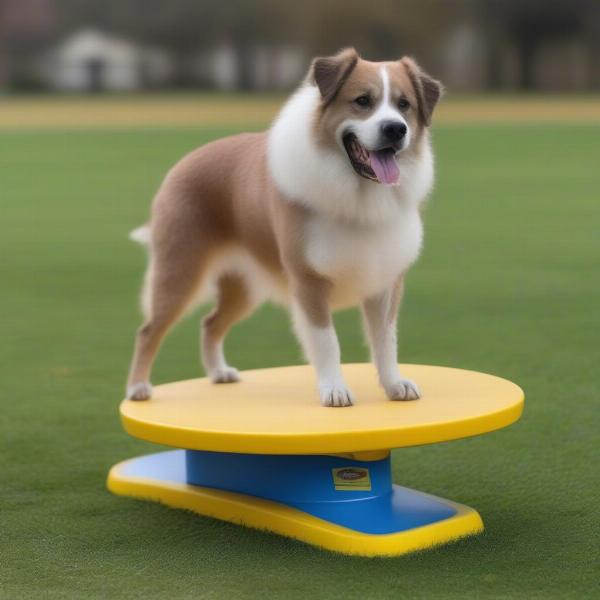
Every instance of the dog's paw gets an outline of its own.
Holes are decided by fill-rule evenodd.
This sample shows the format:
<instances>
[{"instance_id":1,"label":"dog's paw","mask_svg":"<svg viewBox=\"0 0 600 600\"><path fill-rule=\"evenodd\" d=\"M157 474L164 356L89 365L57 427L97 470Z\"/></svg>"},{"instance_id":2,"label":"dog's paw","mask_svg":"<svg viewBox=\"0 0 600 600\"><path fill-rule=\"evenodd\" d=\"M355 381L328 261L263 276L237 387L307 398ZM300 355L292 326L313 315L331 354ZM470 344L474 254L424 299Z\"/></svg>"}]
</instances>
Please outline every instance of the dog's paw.
<instances>
[{"instance_id":1,"label":"dog's paw","mask_svg":"<svg viewBox=\"0 0 600 600\"><path fill-rule=\"evenodd\" d=\"M321 404L326 407L343 407L352 406L353 402L353 398L351 392L343 385L340 384L336 385L323 385L319 386L319 391Z\"/></svg>"},{"instance_id":2,"label":"dog's paw","mask_svg":"<svg viewBox=\"0 0 600 600\"><path fill-rule=\"evenodd\" d=\"M399 379L391 384L384 386L389 399L392 400L407 401L419 399L422 396L416 384L409 380L405 379Z\"/></svg>"},{"instance_id":3,"label":"dog's paw","mask_svg":"<svg viewBox=\"0 0 600 600\"><path fill-rule=\"evenodd\" d=\"M210 377L212 382L217 384L240 382L240 376L238 370L233 367L227 367L216 369L210 373Z\"/></svg>"},{"instance_id":4,"label":"dog's paw","mask_svg":"<svg viewBox=\"0 0 600 600\"><path fill-rule=\"evenodd\" d=\"M149 399L152 395L152 385L148 382L137 382L139 383L132 384L127 387L127 398L131 400L140 401Z\"/></svg>"}]
</instances>

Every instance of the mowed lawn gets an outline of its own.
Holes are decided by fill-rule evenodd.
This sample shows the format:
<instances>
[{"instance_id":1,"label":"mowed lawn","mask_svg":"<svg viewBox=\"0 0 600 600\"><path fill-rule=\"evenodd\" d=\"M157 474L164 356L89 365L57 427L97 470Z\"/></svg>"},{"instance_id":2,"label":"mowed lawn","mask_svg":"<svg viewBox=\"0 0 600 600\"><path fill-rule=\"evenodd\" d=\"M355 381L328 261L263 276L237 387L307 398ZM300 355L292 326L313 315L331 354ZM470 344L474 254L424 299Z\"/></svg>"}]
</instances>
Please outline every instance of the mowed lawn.
<instances>
[{"instance_id":1,"label":"mowed lawn","mask_svg":"<svg viewBox=\"0 0 600 600\"><path fill-rule=\"evenodd\" d=\"M474 124L438 124L433 131L438 159L437 187L426 212L426 242L423 257L411 273L401 317L401 357L404 362L441 364L495 373L520 383L527 395L524 418L511 428L480 437L395 452L395 481L477 507L486 523L485 534L431 551L393 559L361 559L333 554L287 539L152 504L113 496L105 490L105 477L112 463L155 450L155 446L128 437L120 427L118 412L135 329L139 323L137 297L145 260L144 252L127 240L127 232L145 220L150 199L166 169L187 150L235 129L203 127L126 130L5 131L0 134L1 411L0 416L0 598L237 598L556 598L591 598L597 590L599 500L598 434L600 295L600 124ZM232 332L228 349L231 362L242 369L299 363L301 356L282 310L266 307ZM198 376L198 315L191 316L175 330L164 345L154 372L155 383ZM367 356L355 311L337 316L344 361L363 361Z\"/></svg>"}]
</instances>

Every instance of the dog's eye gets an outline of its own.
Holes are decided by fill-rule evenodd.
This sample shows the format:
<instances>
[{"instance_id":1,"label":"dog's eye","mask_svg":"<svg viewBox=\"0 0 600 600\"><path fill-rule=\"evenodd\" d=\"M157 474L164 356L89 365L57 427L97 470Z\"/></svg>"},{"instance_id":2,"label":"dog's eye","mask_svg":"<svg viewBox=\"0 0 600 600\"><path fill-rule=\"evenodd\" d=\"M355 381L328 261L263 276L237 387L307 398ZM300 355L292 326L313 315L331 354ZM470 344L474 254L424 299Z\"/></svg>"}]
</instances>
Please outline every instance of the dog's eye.
<instances>
[{"instance_id":1,"label":"dog's eye","mask_svg":"<svg viewBox=\"0 0 600 600\"><path fill-rule=\"evenodd\" d=\"M398 101L398 105L399 109L404 110L408 109L410 106L410 105L409 101L404 98L403 98Z\"/></svg>"},{"instance_id":2,"label":"dog's eye","mask_svg":"<svg viewBox=\"0 0 600 600\"><path fill-rule=\"evenodd\" d=\"M371 100L369 96L365 94L358 97L354 100L354 103L362 108L366 108L370 106L371 104Z\"/></svg>"}]
</instances>

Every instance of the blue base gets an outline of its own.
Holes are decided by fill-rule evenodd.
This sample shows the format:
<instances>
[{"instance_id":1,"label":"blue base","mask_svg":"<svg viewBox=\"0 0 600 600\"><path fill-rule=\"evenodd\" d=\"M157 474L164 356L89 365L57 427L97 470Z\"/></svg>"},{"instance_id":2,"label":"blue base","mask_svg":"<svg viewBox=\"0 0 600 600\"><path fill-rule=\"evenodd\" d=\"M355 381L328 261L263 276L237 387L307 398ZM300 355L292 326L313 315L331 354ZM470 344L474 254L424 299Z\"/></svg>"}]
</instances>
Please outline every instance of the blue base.
<instances>
[{"instance_id":1,"label":"blue base","mask_svg":"<svg viewBox=\"0 0 600 600\"><path fill-rule=\"evenodd\" d=\"M141 499L160 502L170 507L189 510L199 514L276 533L344 554L367 556L395 556L429 548L481 532L484 524L477 512L466 506L391 484L389 459L365 462L337 456L255 456L176 450L131 459L114 466L109 473L107 484L113 493ZM298 501L291 497L298 494Z\"/></svg>"},{"instance_id":2,"label":"blue base","mask_svg":"<svg viewBox=\"0 0 600 600\"><path fill-rule=\"evenodd\" d=\"M451 518L457 513L456 508L440 499L391 483L390 456L382 460L364 462L334 456L254 455L179 450L142 457L126 464L126 476L158 479L235 492L270 500L289 506L334 524L365 534L385 534L402 532ZM334 481L334 470L342 469ZM336 480L339 488L348 485L349 489L336 489Z\"/></svg>"}]
</instances>

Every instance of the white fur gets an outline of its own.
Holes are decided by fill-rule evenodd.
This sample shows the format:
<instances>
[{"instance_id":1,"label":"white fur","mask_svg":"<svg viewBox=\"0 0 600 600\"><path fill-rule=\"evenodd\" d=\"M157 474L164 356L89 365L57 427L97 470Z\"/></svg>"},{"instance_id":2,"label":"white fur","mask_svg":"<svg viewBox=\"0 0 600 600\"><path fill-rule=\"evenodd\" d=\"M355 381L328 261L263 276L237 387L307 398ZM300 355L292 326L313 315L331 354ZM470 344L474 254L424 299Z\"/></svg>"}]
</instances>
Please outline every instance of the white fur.
<instances>
[{"instance_id":1,"label":"white fur","mask_svg":"<svg viewBox=\"0 0 600 600\"><path fill-rule=\"evenodd\" d=\"M416 210L429 192L433 181L433 160L428 141L424 139L423 148L417 161L400 153L398 160L400 167L400 178L396 186L386 186L365 180L356 174L341 144L338 150L325 149L316 143L312 129L314 116L320 101L318 87L305 83L288 101L273 124L269 134L267 154L269 170L277 186L289 200L307 205L319 212L335 219L363 223L383 223L396 215L400 206L411 207Z\"/></svg>"},{"instance_id":2,"label":"white fur","mask_svg":"<svg viewBox=\"0 0 600 600\"><path fill-rule=\"evenodd\" d=\"M133 400L146 400L152 396L152 385L148 382L139 382L132 385L127 386L126 397Z\"/></svg>"},{"instance_id":3,"label":"white fur","mask_svg":"<svg viewBox=\"0 0 600 600\"><path fill-rule=\"evenodd\" d=\"M148 245L150 240L150 229L148 225L142 225L133 230L129 232L129 239L142 245Z\"/></svg>"},{"instance_id":4,"label":"white fur","mask_svg":"<svg viewBox=\"0 0 600 600\"><path fill-rule=\"evenodd\" d=\"M270 170L275 182L289 200L310 206L316 210L306 233L306 254L308 261L315 270L334 282L333 303L335 308L359 304L364 298L373 296L388 288L418 257L422 243L422 227L418 208L429 191L433 181L433 162L429 142L424 143L421 155L418 160L400 157L401 173L398 186L386 186L360 178L354 171L341 144L338 152L326 151L316 143L311 125L320 100L318 88L307 84L297 91L283 108L269 133L268 158ZM383 80L384 98L374 115L364 123L379 122L392 114L399 119L400 113L392 107L387 71L383 67L380 72Z\"/></svg>"},{"instance_id":5,"label":"white fur","mask_svg":"<svg viewBox=\"0 0 600 600\"><path fill-rule=\"evenodd\" d=\"M340 367L341 357L339 344L333 324L326 327L316 327L310 323L304 312L295 302L292 306L292 314L295 331L302 344L307 358L314 367L317 375L321 402L324 406L348 406L352 404L352 396L345 384Z\"/></svg>"},{"instance_id":6,"label":"white fur","mask_svg":"<svg viewBox=\"0 0 600 600\"><path fill-rule=\"evenodd\" d=\"M202 328L201 343L201 355L203 364L205 371L214 383L232 383L240 380L239 374L238 370L230 366L226 361L224 353L223 340L215 341L208 338L205 334L204 328Z\"/></svg>"},{"instance_id":7,"label":"white fur","mask_svg":"<svg viewBox=\"0 0 600 600\"><path fill-rule=\"evenodd\" d=\"M331 300L333 308L340 308L359 305L364 299L377 295L391 287L402 273L406 271L418 257L422 242L422 224L417 211L409 208L399 207L390 217L389 221L381 223L356 224L320 216L313 217L309 224L305 243L308 262L319 273L334 283Z\"/></svg>"},{"instance_id":8,"label":"white fur","mask_svg":"<svg viewBox=\"0 0 600 600\"><path fill-rule=\"evenodd\" d=\"M412 382L402 377L398 369L397 358L397 333L395 307L393 300L394 289L390 289L376 297L369 299L363 303L363 314L365 329L371 348L372 359L377 368L380 382L391 400L412 400L421 396L417 386Z\"/></svg>"}]
</instances>

